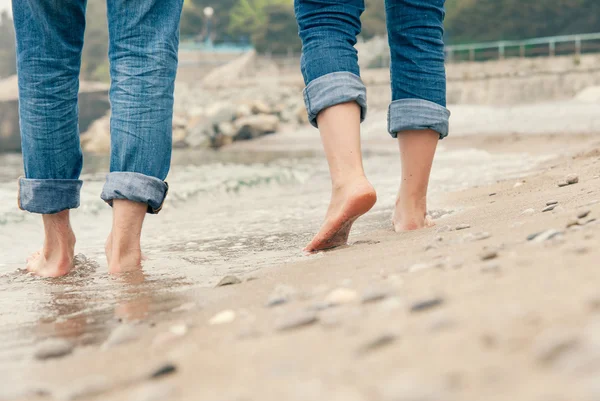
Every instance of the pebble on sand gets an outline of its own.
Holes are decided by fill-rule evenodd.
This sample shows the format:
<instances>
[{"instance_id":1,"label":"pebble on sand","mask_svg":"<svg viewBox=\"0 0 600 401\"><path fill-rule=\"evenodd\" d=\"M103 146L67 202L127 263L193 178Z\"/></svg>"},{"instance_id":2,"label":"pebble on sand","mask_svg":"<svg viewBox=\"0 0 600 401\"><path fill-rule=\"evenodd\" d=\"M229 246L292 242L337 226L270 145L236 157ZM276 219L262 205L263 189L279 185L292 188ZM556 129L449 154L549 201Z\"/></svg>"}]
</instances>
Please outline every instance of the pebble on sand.
<instances>
[{"instance_id":1,"label":"pebble on sand","mask_svg":"<svg viewBox=\"0 0 600 401\"><path fill-rule=\"evenodd\" d=\"M533 215L535 213L535 209L531 208L525 210L520 214L525 215Z\"/></svg>"},{"instance_id":2,"label":"pebble on sand","mask_svg":"<svg viewBox=\"0 0 600 401\"><path fill-rule=\"evenodd\" d=\"M334 305L339 305L351 303L355 301L358 297L356 291L346 288L339 288L330 292L325 299L325 302Z\"/></svg>"},{"instance_id":3,"label":"pebble on sand","mask_svg":"<svg viewBox=\"0 0 600 401\"><path fill-rule=\"evenodd\" d=\"M361 356L366 354L380 349L390 345L396 341L397 337L396 335L389 333L384 333L370 340L358 347L357 351L357 355Z\"/></svg>"},{"instance_id":4,"label":"pebble on sand","mask_svg":"<svg viewBox=\"0 0 600 401\"><path fill-rule=\"evenodd\" d=\"M212 325L217 325L230 323L234 321L236 317L236 315L235 311L231 310L225 310L220 312L215 315L209 320L209 324Z\"/></svg>"},{"instance_id":5,"label":"pebble on sand","mask_svg":"<svg viewBox=\"0 0 600 401\"><path fill-rule=\"evenodd\" d=\"M153 379L158 378L172 374L176 372L177 368L174 364L170 363L165 363L157 368L153 371L151 372L149 377Z\"/></svg>"},{"instance_id":6,"label":"pebble on sand","mask_svg":"<svg viewBox=\"0 0 600 401\"><path fill-rule=\"evenodd\" d=\"M548 206L557 205L559 202L555 200L549 200L551 201L546 202L546 206Z\"/></svg>"},{"instance_id":7,"label":"pebble on sand","mask_svg":"<svg viewBox=\"0 0 600 401\"><path fill-rule=\"evenodd\" d=\"M129 324L122 324L112 331L108 338L102 346L102 348L106 349L136 340L140 336L139 330L136 326Z\"/></svg>"},{"instance_id":8,"label":"pebble on sand","mask_svg":"<svg viewBox=\"0 0 600 401\"><path fill-rule=\"evenodd\" d=\"M588 217L591 212L590 210L583 210L577 214L577 218L579 219L583 219L587 217Z\"/></svg>"},{"instance_id":9,"label":"pebble on sand","mask_svg":"<svg viewBox=\"0 0 600 401\"><path fill-rule=\"evenodd\" d=\"M437 298L433 298L415 302L411 305L410 310L413 313L426 311L442 305L444 303L444 299L443 299L439 297L435 297Z\"/></svg>"},{"instance_id":10,"label":"pebble on sand","mask_svg":"<svg viewBox=\"0 0 600 401\"><path fill-rule=\"evenodd\" d=\"M541 243L550 240L559 236L563 234L562 232L555 229L549 229L542 232L532 234L527 237L527 241L532 241L536 243Z\"/></svg>"},{"instance_id":11,"label":"pebble on sand","mask_svg":"<svg viewBox=\"0 0 600 401\"><path fill-rule=\"evenodd\" d=\"M370 303L377 302L383 300L389 296L389 291L383 288L372 287L374 288L369 288L362 293L361 298L361 303Z\"/></svg>"},{"instance_id":12,"label":"pebble on sand","mask_svg":"<svg viewBox=\"0 0 600 401\"><path fill-rule=\"evenodd\" d=\"M576 184L579 182L579 178L577 174L569 174L569 175L565 177L565 180L558 183L559 188L560 187L563 187L571 185Z\"/></svg>"},{"instance_id":13,"label":"pebble on sand","mask_svg":"<svg viewBox=\"0 0 600 401\"><path fill-rule=\"evenodd\" d=\"M482 261L486 261L494 259L498 257L498 252L495 250L485 250L480 254L480 258Z\"/></svg>"},{"instance_id":14,"label":"pebble on sand","mask_svg":"<svg viewBox=\"0 0 600 401\"><path fill-rule=\"evenodd\" d=\"M471 228L472 227L468 224L460 224L456 226L455 229L457 231Z\"/></svg>"},{"instance_id":15,"label":"pebble on sand","mask_svg":"<svg viewBox=\"0 0 600 401\"><path fill-rule=\"evenodd\" d=\"M217 287L227 286L232 285L240 284L242 282L238 277L231 275L222 278L216 286Z\"/></svg>"},{"instance_id":16,"label":"pebble on sand","mask_svg":"<svg viewBox=\"0 0 600 401\"><path fill-rule=\"evenodd\" d=\"M543 209L542 208L542 212L546 212L554 210L557 206L557 204L553 204L548 206Z\"/></svg>"},{"instance_id":17,"label":"pebble on sand","mask_svg":"<svg viewBox=\"0 0 600 401\"><path fill-rule=\"evenodd\" d=\"M501 268L500 264L494 262L490 262L490 263L483 264L481 267L481 271L484 273L499 273L501 269Z\"/></svg>"},{"instance_id":18,"label":"pebble on sand","mask_svg":"<svg viewBox=\"0 0 600 401\"><path fill-rule=\"evenodd\" d=\"M300 311L302 312L297 312L284 317L276 323L275 328L278 331L287 331L308 326L312 325L318 321L318 317L316 313L312 311Z\"/></svg>"},{"instance_id":19,"label":"pebble on sand","mask_svg":"<svg viewBox=\"0 0 600 401\"><path fill-rule=\"evenodd\" d=\"M564 354L579 346L579 339L572 332L564 330L551 330L541 333L533 344L533 353L537 362L543 364L549 364L554 362Z\"/></svg>"},{"instance_id":20,"label":"pebble on sand","mask_svg":"<svg viewBox=\"0 0 600 401\"><path fill-rule=\"evenodd\" d=\"M71 353L74 349L74 345L70 342L66 340L62 339L50 339L41 343L35 348L34 353L34 358L39 360L43 360L55 358L59 358L67 355Z\"/></svg>"},{"instance_id":21,"label":"pebble on sand","mask_svg":"<svg viewBox=\"0 0 600 401\"><path fill-rule=\"evenodd\" d=\"M482 241L490 238L491 234L487 232L479 232L477 233L472 233L465 235L464 240L465 241Z\"/></svg>"}]
</instances>

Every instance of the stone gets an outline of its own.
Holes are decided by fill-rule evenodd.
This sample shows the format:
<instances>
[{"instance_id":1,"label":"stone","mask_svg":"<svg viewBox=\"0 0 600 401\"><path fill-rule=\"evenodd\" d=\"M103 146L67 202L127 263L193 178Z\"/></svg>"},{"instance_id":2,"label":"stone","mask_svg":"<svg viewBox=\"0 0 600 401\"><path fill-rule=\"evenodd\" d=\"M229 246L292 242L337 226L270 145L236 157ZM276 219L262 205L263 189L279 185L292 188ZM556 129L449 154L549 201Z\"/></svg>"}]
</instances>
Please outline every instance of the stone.
<instances>
[{"instance_id":1,"label":"stone","mask_svg":"<svg viewBox=\"0 0 600 401\"><path fill-rule=\"evenodd\" d=\"M549 329L538 336L535 340L533 346L533 355L537 362L541 364L550 364L556 361L563 355L579 346L579 340L572 331L564 330Z\"/></svg>"},{"instance_id":2,"label":"stone","mask_svg":"<svg viewBox=\"0 0 600 401\"><path fill-rule=\"evenodd\" d=\"M514 184L513 188L517 188L522 186L525 184L522 182L518 182Z\"/></svg>"},{"instance_id":3,"label":"stone","mask_svg":"<svg viewBox=\"0 0 600 401\"><path fill-rule=\"evenodd\" d=\"M498 252L495 250L490 250L492 249L488 250L485 250L479 255L481 260L484 261L486 261L494 259L498 257Z\"/></svg>"},{"instance_id":4,"label":"stone","mask_svg":"<svg viewBox=\"0 0 600 401\"><path fill-rule=\"evenodd\" d=\"M284 304L288 302L295 296L296 296L297 292L295 288L288 285L283 285L281 284L276 286L276 287L270 295L265 306L272 307Z\"/></svg>"},{"instance_id":5,"label":"stone","mask_svg":"<svg viewBox=\"0 0 600 401\"><path fill-rule=\"evenodd\" d=\"M433 267L433 265L432 264L422 263L418 263L409 267L408 270L409 273L414 273L420 271L427 270Z\"/></svg>"},{"instance_id":6,"label":"stone","mask_svg":"<svg viewBox=\"0 0 600 401\"><path fill-rule=\"evenodd\" d=\"M177 367L173 364L169 363L165 363L157 368L152 372L150 373L149 377L152 379L160 378L174 373L177 371Z\"/></svg>"},{"instance_id":7,"label":"stone","mask_svg":"<svg viewBox=\"0 0 600 401\"><path fill-rule=\"evenodd\" d=\"M476 233L473 233L467 234L464 238L465 241L480 241L485 240L491 238L491 234L487 232L480 232Z\"/></svg>"},{"instance_id":8,"label":"stone","mask_svg":"<svg viewBox=\"0 0 600 401\"><path fill-rule=\"evenodd\" d=\"M172 326L169 328L169 332L179 337L184 336L188 333L189 329L188 325L181 323L182 324L177 324Z\"/></svg>"},{"instance_id":9,"label":"stone","mask_svg":"<svg viewBox=\"0 0 600 401\"><path fill-rule=\"evenodd\" d=\"M364 304L377 302L381 301L385 299L389 296L389 291L382 288L373 287L367 289L362 293L361 298L361 302Z\"/></svg>"},{"instance_id":10,"label":"stone","mask_svg":"<svg viewBox=\"0 0 600 401\"><path fill-rule=\"evenodd\" d=\"M386 333L379 335L358 347L357 352L358 355L363 355L380 349L392 345L396 341L397 337L396 335L389 333Z\"/></svg>"},{"instance_id":11,"label":"stone","mask_svg":"<svg viewBox=\"0 0 600 401\"><path fill-rule=\"evenodd\" d=\"M251 112L254 114L271 114L272 111L268 104L260 100L255 100L250 104Z\"/></svg>"},{"instance_id":12,"label":"stone","mask_svg":"<svg viewBox=\"0 0 600 401\"><path fill-rule=\"evenodd\" d=\"M548 206L557 205L559 202L555 200L551 200L551 201L546 202L546 206Z\"/></svg>"},{"instance_id":13,"label":"stone","mask_svg":"<svg viewBox=\"0 0 600 401\"><path fill-rule=\"evenodd\" d=\"M215 287L220 287L225 286L234 285L242 283L242 282L238 277L231 275L230 275L223 277L218 283Z\"/></svg>"},{"instance_id":14,"label":"stone","mask_svg":"<svg viewBox=\"0 0 600 401\"><path fill-rule=\"evenodd\" d=\"M546 212L553 211L557 206L557 204L552 205L548 206L543 209L542 208L542 212Z\"/></svg>"},{"instance_id":15,"label":"stone","mask_svg":"<svg viewBox=\"0 0 600 401\"><path fill-rule=\"evenodd\" d=\"M444 299L438 297L427 299L421 301L417 301L410 306L410 311L414 313L426 311L440 306L444 304Z\"/></svg>"},{"instance_id":16,"label":"stone","mask_svg":"<svg viewBox=\"0 0 600 401\"><path fill-rule=\"evenodd\" d=\"M325 302L334 305L339 305L344 304L351 303L357 300L358 296L356 291L350 289L344 288L338 288L329 293L325 299Z\"/></svg>"},{"instance_id":17,"label":"stone","mask_svg":"<svg viewBox=\"0 0 600 401\"><path fill-rule=\"evenodd\" d=\"M577 183L579 182L579 178L577 174L570 174L565 178L565 182L569 185L572 185Z\"/></svg>"},{"instance_id":18,"label":"stone","mask_svg":"<svg viewBox=\"0 0 600 401\"><path fill-rule=\"evenodd\" d=\"M217 127L218 133L227 137L229 137L233 138L234 137L236 133L236 129L233 123L231 122L220 122Z\"/></svg>"},{"instance_id":19,"label":"stone","mask_svg":"<svg viewBox=\"0 0 600 401\"><path fill-rule=\"evenodd\" d=\"M580 221L579 220L575 218L572 218L567 221L566 228L568 228L575 227L580 225Z\"/></svg>"},{"instance_id":20,"label":"stone","mask_svg":"<svg viewBox=\"0 0 600 401\"><path fill-rule=\"evenodd\" d=\"M487 263L482 265L481 267L481 271L484 273L499 273L501 269L501 268L500 264L492 262L491 263Z\"/></svg>"},{"instance_id":21,"label":"stone","mask_svg":"<svg viewBox=\"0 0 600 401\"><path fill-rule=\"evenodd\" d=\"M111 333L107 339L102 346L103 349L107 349L137 340L139 338L140 334L139 328L131 324L122 324L115 328Z\"/></svg>"},{"instance_id":22,"label":"stone","mask_svg":"<svg viewBox=\"0 0 600 401\"><path fill-rule=\"evenodd\" d=\"M460 230L469 229L471 226L468 224L460 224L455 227L455 230L459 231Z\"/></svg>"},{"instance_id":23,"label":"stone","mask_svg":"<svg viewBox=\"0 0 600 401\"><path fill-rule=\"evenodd\" d=\"M212 317L209 321L209 325L217 325L226 324L230 323L234 321L236 317L236 315L235 311L231 310L225 310L218 313Z\"/></svg>"},{"instance_id":24,"label":"stone","mask_svg":"<svg viewBox=\"0 0 600 401\"><path fill-rule=\"evenodd\" d=\"M589 210L584 210L582 211L581 211L577 214L577 218L580 219L584 219L589 216L589 214L592 212Z\"/></svg>"},{"instance_id":25,"label":"stone","mask_svg":"<svg viewBox=\"0 0 600 401\"><path fill-rule=\"evenodd\" d=\"M252 109L250 105L246 104L242 104L237 107L235 114L235 118L238 119L246 117L252 115Z\"/></svg>"},{"instance_id":26,"label":"stone","mask_svg":"<svg viewBox=\"0 0 600 401\"><path fill-rule=\"evenodd\" d=\"M535 209L531 208L525 210L520 214L525 215L533 215L535 213Z\"/></svg>"},{"instance_id":27,"label":"stone","mask_svg":"<svg viewBox=\"0 0 600 401\"><path fill-rule=\"evenodd\" d=\"M491 197L497 195L497 193L495 192L493 192L488 195Z\"/></svg>"},{"instance_id":28,"label":"stone","mask_svg":"<svg viewBox=\"0 0 600 401\"><path fill-rule=\"evenodd\" d=\"M171 383L159 382L152 382L148 383L145 383L141 386L133 393L132 397L132 401L160 401L171 400L175 398L176 389Z\"/></svg>"},{"instance_id":29,"label":"stone","mask_svg":"<svg viewBox=\"0 0 600 401\"><path fill-rule=\"evenodd\" d=\"M300 311L289 315L282 318L276 323L275 328L278 331L289 331L300 328L306 327L312 325L318 321L318 315L313 311Z\"/></svg>"},{"instance_id":30,"label":"stone","mask_svg":"<svg viewBox=\"0 0 600 401\"><path fill-rule=\"evenodd\" d=\"M92 397L106 392L111 389L111 382L104 376L89 376L82 379L71 381L65 389L60 390L53 394L56 399L63 401L69 401Z\"/></svg>"},{"instance_id":31,"label":"stone","mask_svg":"<svg viewBox=\"0 0 600 401\"><path fill-rule=\"evenodd\" d=\"M273 307L277 306L282 305L288 302L289 298L287 296L278 294L272 294L268 299L266 305L266 307Z\"/></svg>"},{"instance_id":32,"label":"stone","mask_svg":"<svg viewBox=\"0 0 600 401\"><path fill-rule=\"evenodd\" d=\"M70 342L66 340L62 339L50 339L44 341L37 345L34 351L34 358L40 360L45 360L55 358L59 358L67 355L71 353L74 349L74 345Z\"/></svg>"},{"instance_id":33,"label":"stone","mask_svg":"<svg viewBox=\"0 0 600 401\"><path fill-rule=\"evenodd\" d=\"M528 238L529 241L532 241L536 243L541 243L563 235L564 234L560 231L554 229L550 229L539 233L530 235Z\"/></svg>"},{"instance_id":34,"label":"stone","mask_svg":"<svg viewBox=\"0 0 600 401\"><path fill-rule=\"evenodd\" d=\"M279 127L279 120L276 116L264 114L258 114L235 120L234 124L235 130L236 128L235 140L247 140L252 139L271 133L275 133Z\"/></svg>"}]
</instances>

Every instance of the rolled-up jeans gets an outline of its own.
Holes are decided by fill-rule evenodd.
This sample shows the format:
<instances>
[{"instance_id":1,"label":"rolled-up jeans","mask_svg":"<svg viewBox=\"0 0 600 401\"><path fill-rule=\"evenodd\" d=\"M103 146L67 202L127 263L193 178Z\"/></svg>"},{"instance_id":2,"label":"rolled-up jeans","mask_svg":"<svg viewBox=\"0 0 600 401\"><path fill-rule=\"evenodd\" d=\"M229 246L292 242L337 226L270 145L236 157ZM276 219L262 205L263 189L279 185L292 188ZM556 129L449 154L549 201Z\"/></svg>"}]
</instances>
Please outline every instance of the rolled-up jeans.
<instances>
[{"instance_id":1,"label":"rolled-up jeans","mask_svg":"<svg viewBox=\"0 0 600 401\"><path fill-rule=\"evenodd\" d=\"M410 130L432 130L440 134L440 140L447 136L450 112L446 108L446 83L443 40L444 0L386 0L387 29L391 55L391 78L392 100L388 112L388 131L395 138L399 132ZM356 37L361 31L360 17L365 8L363 0L295 0L295 11L303 46L301 69L306 85L304 96L310 123L317 128L317 116L322 110L335 105L355 101L361 107L361 122L365 118L367 110L366 89L361 79L356 48Z\"/></svg>"},{"instance_id":2,"label":"rolled-up jeans","mask_svg":"<svg viewBox=\"0 0 600 401\"><path fill-rule=\"evenodd\" d=\"M148 204L148 213L157 213L161 208L168 190L165 180L169 170L172 146L172 121L174 84L178 61L179 23L183 0L106 0L108 13L110 74L111 78L110 100L111 104L111 152L110 171L100 197L110 205L116 198ZM80 203L82 156L78 124L78 97L81 57L84 37L86 0L13 0L13 15L16 33L20 121L25 177L19 180L19 205L21 209L35 213L50 214L78 207Z\"/></svg>"}]
</instances>

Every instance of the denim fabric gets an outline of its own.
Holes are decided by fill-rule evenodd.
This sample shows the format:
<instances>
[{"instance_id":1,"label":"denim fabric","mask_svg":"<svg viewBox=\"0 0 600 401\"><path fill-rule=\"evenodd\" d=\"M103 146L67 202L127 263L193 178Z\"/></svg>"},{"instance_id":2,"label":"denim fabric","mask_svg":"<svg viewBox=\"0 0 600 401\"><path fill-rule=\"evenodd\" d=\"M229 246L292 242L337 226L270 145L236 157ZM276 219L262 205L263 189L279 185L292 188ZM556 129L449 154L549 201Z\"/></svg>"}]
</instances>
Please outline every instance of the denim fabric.
<instances>
[{"instance_id":1,"label":"denim fabric","mask_svg":"<svg viewBox=\"0 0 600 401\"><path fill-rule=\"evenodd\" d=\"M86 0L72 0L61 2L54 0L13 0L13 14L17 40L17 62L19 81L19 100L21 131L25 178L19 181L20 189L19 204L25 210L36 213L49 213L77 207L79 203L80 176L82 165L82 154L79 139L77 97L85 23ZM111 76L111 172L127 173L118 182L123 188L107 183L103 193L104 200L120 199L126 193L130 200L146 199L148 193L146 176L163 181L169 170L171 151L173 96L179 38L178 28L183 0L106 0L108 11L110 72ZM147 199L150 210L159 210L166 194L165 190L152 192L157 198Z\"/></svg>"},{"instance_id":2,"label":"denim fabric","mask_svg":"<svg viewBox=\"0 0 600 401\"><path fill-rule=\"evenodd\" d=\"M168 190L168 184L157 178L137 173L121 172L112 172L107 177L106 183L101 194L101 198L112 206L113 200L118 199L129 200L137 202L148 204L148 213L155 214L161 210L162 206L162 200L166 197Z\"/></svg>"},{"instance_id":3,"label":"denim fabric","mask_svg":"<svg viewBox=\"0 0 600 401\"><path fill-rule=\"evenodd\" d=\"M431 129L439 133L441 139L448 135L449 112L446 108L446 85L443 36L444 0L386 0L387 26L391 55L391 76L392 100L389 111L389 133L395 137L399 131ZM361 28L360 17L364 9L364 0L295 0L295 11L299 28L299 34L303 44L301 67L306 85L305 100L310 120L316 127L316 117L321 110L336 104L355 101L362 107L362 115L366 115L366 105L357 100L356 92L365 93L364 85L357 86L360 74L355 43ZM344 83L340 77L345 73ZM325 97L316 100L316 96Z\"/></svg>"}]
</instances>

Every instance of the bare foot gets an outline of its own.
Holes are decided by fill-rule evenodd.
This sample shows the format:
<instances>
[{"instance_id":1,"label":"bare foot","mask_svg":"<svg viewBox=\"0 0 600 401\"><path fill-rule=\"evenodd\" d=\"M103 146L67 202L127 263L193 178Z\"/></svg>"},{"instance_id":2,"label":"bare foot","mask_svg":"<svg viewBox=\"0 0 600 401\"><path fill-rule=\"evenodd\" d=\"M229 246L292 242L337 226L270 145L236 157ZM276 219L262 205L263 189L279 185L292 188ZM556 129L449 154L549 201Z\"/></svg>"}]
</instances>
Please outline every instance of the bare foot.
<instances>
[{"instance_id":1,"label":"bare foot","mask_svg":"<svg viewBox=\"0 0 600 401\"><path fill-rule=\"evenodd\" d=\"M137 271L142 268L141 264L143 260L141 250L141 231L147 208L146 204L122 200L113 200L113 226L105 247L109 270L109 274L118 274Z\"/></svg>"},{"instance_id":2,"label":"bare foot","mask_svg":"<svg viewBox=\"0 0 600 401\"><path fill-rule=\"evenodd\" d=\"M74 250L76 239L69 222L69 210L55 214L43 216L45 232L45 239L43 249L33 254L27 261L27 270L35 275L48 278L64 276L72 270L74 265Z\"/></svg>"},{"instance_id":3,"label":"bare foot","mask_svg":"<svg viewBox=\"0 0 600 401\"><path fill-rule=\"evenodd\" d=\"M314 252L334 248L346 244L353 223L361 216L370 210L376 202L377 198L375 190L365 177L362 176L345 185L339 186L334 188L330 205L326 215L325 221L317 235L313 239L304 250L308 252Z\"/></svg>"},{"instance_id":4,"label":"bare foot","mask_svg":"<svg viewBox=\"0 0 600 401\"><path fill-rule=\"evenodd\" d=\"M400 232L411 231L435 226L435 224L431 217L426 214L426 201L424 200L415 202L411 200L402 201L400 195L396 202L396 206L393 214L392 223L396 232Z\"/></svg>"}]
</instances>

